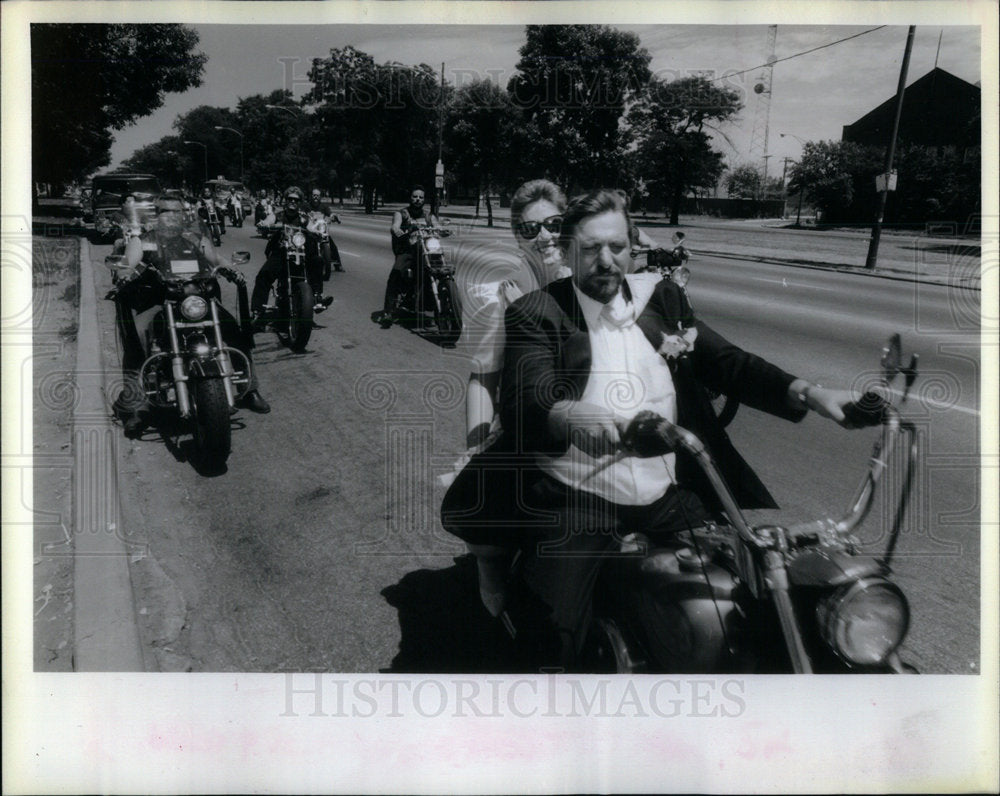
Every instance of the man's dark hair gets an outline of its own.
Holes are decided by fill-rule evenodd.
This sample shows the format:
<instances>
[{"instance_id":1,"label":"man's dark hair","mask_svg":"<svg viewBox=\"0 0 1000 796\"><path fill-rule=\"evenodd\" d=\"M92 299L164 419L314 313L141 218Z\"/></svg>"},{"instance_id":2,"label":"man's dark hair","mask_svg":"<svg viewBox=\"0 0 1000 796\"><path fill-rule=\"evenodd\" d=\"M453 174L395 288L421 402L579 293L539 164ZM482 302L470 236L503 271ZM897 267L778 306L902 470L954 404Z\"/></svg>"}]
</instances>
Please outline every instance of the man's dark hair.
<instances>
[{"instance_id":1,"label":"man's dark hair","mask_svg":"<svg viewBox=\"0 0 1000 796\"><path fill-rule=\"evenodd\" d=\"M419 184L415 184L411 189L410 192L411 194L416 191L418 190L422 192L426 192L423 186Z\"/></svg>"},{"instance_id":2,"label":"man's dark hair","mask_svg":"<svg viewBox=\"0 0 1000 796\"><path fill-rule=\"evenodd\" d=\"M608 212L620 213L624 217L627 227L631 230L631 220L625 203L621 195L613 189L596 189L577 196L570 200L563 217L563 221L560 234L559 245L564 251L568 251L570 243L574 236L576 228L585 220L593 216Z\"/></svg>"}]
</instances>

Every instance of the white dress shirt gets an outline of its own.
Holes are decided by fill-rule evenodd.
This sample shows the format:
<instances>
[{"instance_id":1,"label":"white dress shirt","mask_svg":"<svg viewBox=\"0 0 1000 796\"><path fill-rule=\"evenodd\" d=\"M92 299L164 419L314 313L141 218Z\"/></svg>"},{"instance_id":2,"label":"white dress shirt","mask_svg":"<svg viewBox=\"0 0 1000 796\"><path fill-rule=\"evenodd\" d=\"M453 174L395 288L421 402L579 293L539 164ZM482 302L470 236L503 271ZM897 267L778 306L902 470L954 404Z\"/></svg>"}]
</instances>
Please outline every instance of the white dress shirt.
<instances>
[{"instance_id":1,"label":"white dress shirt","mask_svg":"<svg viewBox=\"0 0 1000 796\"><path fill-rule=\"evenodd\" d=\"M574 288L585 318L589 334L592 356L591 372L580 401L609 409L619 418L630 419L641 410L650 410L676 423L676 398L672 376L664 359L651 345L635 321L647 302L660 276L656 274L635 274L626 276L634 300L627 303L620 291L607 305L597 302ZM538 464L543 471L567 485L593 493L611 502L623 505L647 505L662 497L675 478L675 457L672 453L661 457L641 458L630 456L593 458L572 444L564 454L554 458L540 455Z\"/></svg>"}]
</instances>

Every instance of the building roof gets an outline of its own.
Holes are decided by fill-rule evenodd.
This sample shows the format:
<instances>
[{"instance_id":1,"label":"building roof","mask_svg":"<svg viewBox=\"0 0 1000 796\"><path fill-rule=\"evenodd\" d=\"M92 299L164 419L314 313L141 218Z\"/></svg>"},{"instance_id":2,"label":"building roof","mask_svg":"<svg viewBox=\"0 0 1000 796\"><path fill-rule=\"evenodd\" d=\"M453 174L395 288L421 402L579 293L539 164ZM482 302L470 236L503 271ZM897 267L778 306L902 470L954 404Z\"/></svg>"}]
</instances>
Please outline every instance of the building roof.
<instances>
[{"instance_id":1,"label":"building roof","mask_svg":"<svg viewBox=\"0 0 1000 796\"><path fill-rule=\"evenodd\" d=\"M898 138L899 142L930 146L954 146L965 147L980 144L979 118L981 98L980 88L942 69L936 67L905 88ZM842 140L865 144L886 145L891 133L895 111L895 94L855 122L843 127Z\"/></svg>"}]
</instances>

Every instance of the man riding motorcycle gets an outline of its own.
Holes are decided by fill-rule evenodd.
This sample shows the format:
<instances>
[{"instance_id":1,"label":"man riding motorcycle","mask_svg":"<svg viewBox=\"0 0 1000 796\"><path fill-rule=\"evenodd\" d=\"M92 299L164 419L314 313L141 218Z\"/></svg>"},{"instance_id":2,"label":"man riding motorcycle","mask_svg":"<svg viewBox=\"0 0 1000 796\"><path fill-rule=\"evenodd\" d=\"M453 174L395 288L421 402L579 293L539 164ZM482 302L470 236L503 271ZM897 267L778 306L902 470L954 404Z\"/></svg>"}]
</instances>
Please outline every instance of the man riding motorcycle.
<instances>
[{"instance_id":1,"label":"man riding motorcycle","mask_svg":"<svg viewBox=\"0 0 1000 796\"><path fill-rule=\"evenodd\" d=\"M122 347L122 368L127 386L124 398L132 397L136 400L119 400L116 410L123 422L126 435L131 437L140 434L145 427L149 406L146 400L137 398L143 392L134 382L147 354L144 343L148 330L161 310L160 302L151 298L147 289L150 283L145 276L149 267L169 272L169 264L160 261L159 252L161 245L169 250L183 249L217 267L218 274L245 290L245 280L242 273L225 265L208 238L197 229L197 224L186 215L183 201L173 198L161 197L156 200L156 220L140 235L125 242L124 253L130 272L117 283L115 292L116 322ZM250 363L249 388L240 401L240 405L254 412L265 413L270 412L270 406L260 393L251 353L253 341L245 335L235 317L220 305L218 309L221 329L225 342L241 351Z\"/></svg>"},{"instance_id":2,"label":"man riding motorcycle","mask_svg":"<svg viewBox=\"0 0 1000 796\"><path fill-rule=\"evenodd\" d=\"M387 282L383 310L375 319L382 328L389 328L394 321L394 310L398 297L407 290L406 277L407 269L412 270L414 293L424 284L423 274L410 267L413 263L413 243L410 236L413 228L420 225L436 227L441 225L438 219L425 204L425 193L422 185L415 185L411 191L410 202L408 206L394 212L391 228L391 237L394 263Z\"/></svg>"},{"instance_id":3,"label":"man riding motorcycle","mask_svg":"<svg viewBox=\"0 0 1000 796\"><path fill-rule=\"evenodd\" d=\"M211 190L208 186L203 188L201 196L198 203L198 214L205 223L208 224L208 208L209 202L214 203L220 227L221 234L225 234L225 218L224 207L217 202L214 201Z\"/></svg>"},{"instance_id":4,"label":"man riding motorcycle","mask_svg":"<svg viewBox=\"0 0 1000 796\"><path fill-rule=\"evenodd\" d=\"M321 192L318 188L314 188L311 192L309 207L310 211L320 213L327 219L329 223L341 223L339 218L332 210L331 203L323 201ZM337 246L331 235L327 234L327 239L329 243L331 251L331 265L334 271L344 271Z\"/></svg>"},{"instance_id":5,"label":"man riding motorcycle","mask_svg":"<svg viewBox=\"0 0 1000 796\"><path fill-rule=\"evenodd\" d=\"M303 192L297 186L291 186L284 192L282 210L275 219L276 230L272 233L265 250L267 258L256 277L251 299L251 310L254 320L255 329L262 329L263 325L264 309L271 287L280 275L284 262L284 225L288 224L305 229L307 221L306 214L302 212L305 199ZM321 312L331 305L333 298L322 294L322 267L317 242L313 236L309 233L306 244L306 264L307 278L315 299L314 312Z\"/></svg>"}]
</instances>

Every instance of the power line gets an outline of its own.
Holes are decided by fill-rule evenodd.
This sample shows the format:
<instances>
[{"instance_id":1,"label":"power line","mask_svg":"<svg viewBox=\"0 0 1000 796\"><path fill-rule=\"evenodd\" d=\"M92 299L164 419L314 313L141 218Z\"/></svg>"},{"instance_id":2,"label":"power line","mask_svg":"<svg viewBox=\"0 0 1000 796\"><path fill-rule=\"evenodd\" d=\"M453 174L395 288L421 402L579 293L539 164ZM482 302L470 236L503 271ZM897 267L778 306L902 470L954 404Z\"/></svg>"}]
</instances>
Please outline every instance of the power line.
<instances>
[{"instance_id":1,"label":"power line","mask_svg":"<svg viewBox=\"0 0 1000 796\"><path fill-rule=\"evenodd\" d=\"M748 73L762 68L766 68L778 63L809 54L859 37L887 27L883 25L860 32L836 41L831 42L811 49L778 59L747 69L735 72L729 72L720 77L714 79L709 82L715 82L721 80Z\"/></svg>"}]
</instances>

